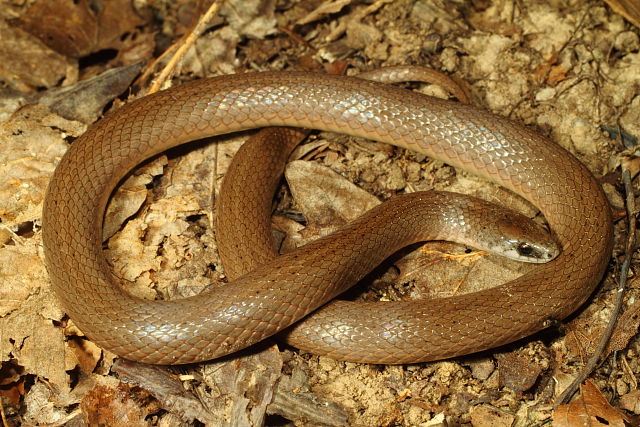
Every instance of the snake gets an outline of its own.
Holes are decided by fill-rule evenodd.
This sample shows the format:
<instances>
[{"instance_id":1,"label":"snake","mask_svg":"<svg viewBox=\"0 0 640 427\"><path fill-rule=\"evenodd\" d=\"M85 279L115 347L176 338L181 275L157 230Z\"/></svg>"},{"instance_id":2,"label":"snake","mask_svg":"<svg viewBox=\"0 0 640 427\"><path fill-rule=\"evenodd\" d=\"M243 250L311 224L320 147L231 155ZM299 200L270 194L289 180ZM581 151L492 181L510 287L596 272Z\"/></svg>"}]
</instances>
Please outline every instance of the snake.
<instances>
[{"instance_id":1,"label":"snake","mask_svg":"<svg viewBox=\"0 0 640 427\"><path fill-rule=\"evenodd\" d=\"M294 71L238 74L192 81L133 101L102 118L73 143L55 168L43 204L42 235L46 264L54 291L70 318L90 340L120 356L145 363L178 364L209 360L233 353L284 330L302 348L337 359L368 363L401 364L443 359L490 349L524 338L570 315L588 300L606 270L613 246L612 215L606 196L592 173L570 152L526 126L476 107L431 97L386 84L355 78ZM381 205L333 234L266 263L220 289L199 296L167 301L144 300L124 292L102 252L102 226L106 205L115 187L141 162L178 145L207 137L271 126L319 129L387 143L421 153L475 174L515 192L541 210L562 250L555 259L509 282L477 292L429 300L354 304L347 301L331 301L399 248L434 235L434 230L424 233L425 219L419 208L433 204L413 195L400 196L398 205L410 214L401 216L397 208Z\"/></svg>"}]
</instances>

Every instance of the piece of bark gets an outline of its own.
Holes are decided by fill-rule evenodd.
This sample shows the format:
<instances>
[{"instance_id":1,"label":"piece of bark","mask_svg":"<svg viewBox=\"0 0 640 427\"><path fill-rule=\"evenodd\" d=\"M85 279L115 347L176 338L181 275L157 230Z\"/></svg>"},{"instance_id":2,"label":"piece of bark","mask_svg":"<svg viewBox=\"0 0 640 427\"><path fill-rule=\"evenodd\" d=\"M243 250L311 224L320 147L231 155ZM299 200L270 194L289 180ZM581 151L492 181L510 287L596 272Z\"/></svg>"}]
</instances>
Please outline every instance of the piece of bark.
<instances>
[{"instance_id":1,"label":"piece of bark","mask_svg":"<svg viewBox=\"0 0 640 427\"><path fill-rule=\"evenodd\" d=\"M186 422L192 422L196 419L204 423L216 421L198 398L184 388L181 381L169 371L167 367L142 364L129 361L119 358L113 365L112 371L116 373L122 381L137 385L153 395L161 404L163 408L178 415Z\"/></svg>"},{"instance_id":2,"label":"piece of bark","mask_svg":"<svg viewBox=\"0 0 640 427\"><path fill-rule=\"evenodd\" d=\"M300 390L306 390L306 386L307 378L303 375L296 375L295 372L291 375L282 376L276 387L272 401L267 408L268 414L277 414L292 421L297 425L318 425L339 426L348 425L348 419L346 411L336 403L325 400L313 393Z\"/></svg>"}]
</instances>

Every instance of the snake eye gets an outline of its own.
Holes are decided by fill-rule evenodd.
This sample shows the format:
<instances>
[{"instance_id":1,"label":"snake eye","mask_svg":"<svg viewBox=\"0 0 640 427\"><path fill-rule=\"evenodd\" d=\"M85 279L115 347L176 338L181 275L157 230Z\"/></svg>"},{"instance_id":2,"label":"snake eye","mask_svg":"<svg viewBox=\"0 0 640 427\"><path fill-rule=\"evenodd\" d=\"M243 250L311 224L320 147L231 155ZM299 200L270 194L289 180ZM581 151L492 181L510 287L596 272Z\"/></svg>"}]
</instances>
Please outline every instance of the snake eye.
<instances>
[{"instance_id":1,"label":"snake eye","mask_svg":"<svg viewBox=\"0 0 640 427\"><path fill-rule=\"evenodd\" d=\"M532 256L534 252L534 248L530 245L527 243L522 243L522 242L518 244L517 251L519 255L526 257L530 257Z\"/></svg>"}]
</instances>

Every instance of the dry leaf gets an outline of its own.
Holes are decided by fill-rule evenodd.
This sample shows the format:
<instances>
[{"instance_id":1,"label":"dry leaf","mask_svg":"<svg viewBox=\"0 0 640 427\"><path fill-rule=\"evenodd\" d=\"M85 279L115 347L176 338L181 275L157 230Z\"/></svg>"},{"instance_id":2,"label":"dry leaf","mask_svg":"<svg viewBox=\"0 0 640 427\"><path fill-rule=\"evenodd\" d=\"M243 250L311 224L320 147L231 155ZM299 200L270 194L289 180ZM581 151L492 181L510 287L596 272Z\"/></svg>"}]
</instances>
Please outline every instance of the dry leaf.
<instances>
[{"instance_id":1,"label":"dry leaf","mask_svg":"<svg viewBox=\"0 0 640 427\"><path fill-rule=\"evenodd\" d=\"M313 162L298 160L288 164L285 173L287 181L297 205L304 215L309 223L318 226L333 225L348 222L358 217L363 213L381 203L378 199L330 169Z\"/></svg>"},{"instance_id":2,"label":"dry leaf","mask_svg":"<svg viewBox=\"0 0 640 427\"><path fill-rule=\"evenodd\" d=\"M135 392L132 387L108 377L101 377L99 382L84 394L80 406L86 422L90 425L129 426L147 426L146 418L160 410L157 401L148 399L140 399L140 392Z\"/></svg>"},{"instance_id":3,"label":"dry leaf","mask_svg":"<svg viewBox=\"0 0 640 427\"><path fill-rule=\"evenodd\" d=\"M620 407L636 414L640 414L640 390L636 390L622 396L620 399Z\"/></svg>"},{"instance_id":4,"label":"dry leaf","mask_svg":"<svg viewBox=\"0 0 640 427\"><path fill-rule=\"evenodd\" d=\"M147 198L147 186L152 182L153 178L162 174L168 161L166 156L163 155L158 157L151 162L139 168L130 176L126 180L121 186L119 186L115 195L110 201L105 214L103 233L103 241L111 238L120 228L124 221L136 213Z\"/></svg>"},{"instance_id":5,"label":"dry leaf","mask_svg":"<svg viewBox=\"0 0 640 427\"><path fill-rule=\"evenodd\" d=\"M640 304L636 302L624 311L617 320L615 328L604 353L603 358L607 357L614 351L621 351L628 347L630 341L637 333L640 326Z\"/></svg>"},{"instance_id":6,"label":"dry leaf","mask_svg":"<svg viewBox=\"0 0 640 427\"><path fill-rule=\"evenodd\" d=\"M553 87L557 85L566 79L567 74L570 70L566 66L562 65L556 65L552 66L547 77L547 84Z\"/></svg>"},{"instance_id":7,"label":"dry leaf","mask_svg":"<svg viewBox=\"0 0 640 427\"><path fill-rule=\"evenodd\" d=\"M473 427L510 427L516 418L514 416L489 405L480 405L473 408L470 412L471 423Z\"/></svg>"},{"instance_id":8,"label":"dry leaf","mask_svg":"<svg viewBox=\"0 0 640 427\"><path fill-rule=\"evenodd\" d=\"M48 90L35 99L40 104L49 107L51 111L68 120L77 120L83 123L91 124L103 114L105 106L119 95L125 92L142 67L139 63L130 66L113 68L94 76L64 87Z\"/></svg>"},{"instance_id":9,"label":"dry leaf","mask_svg":"<svg viewBox=\"0 0 640 427\"><path fill-rule=\"evenodd\" d=\"M24 92L32 92L37 88L47 88L55 85L67 77L67 62L66 58L48 47L34 36L19 28L13 28L0 19L0 77L0 81L12 88Z\"/></svg>"},{"instance_id":10,"label":"dry leaf","mask_svg":"<svg viewBox=\"0 0 640 427\"><path fill-rule=\"evenodd\" d=\"M245 35L251 38L256 38L260 39L274 33L276 30L277 21L275 13L276 0L227 0L225 6L221 8L220 15L226 17L229 26L240 34Z\"/></svg>"},{"instance_id":11,"label":"dry leaf","mask_svg":"<svg viewBox=\"0 0 640 427\"><path fill-rule=\"evenodd\" d=\"M604 397L600 390L588 379L580 388L580 395L569 404L558 406L553 415L553 423L554 427L595 427L599 426L620 427L626 427L625 422L631 423L630 418L620 411L609 404L608 400Z\"/></svg>"},{"instance_id":12,"label":"dry leaf","mask_svg":"<svg viewBox=\"0 0 640 427\"><path fill-rule=\"evenodd\" d=\"M303 229L293 234L287 234L281 246L281 252L285 253L292 249L303 245L333 231L338 227L354 219L380 203L377 198L354 184L327 167L310 161L296 160L288 164L285 170L285 175L297 208L303 213L308 225ZM289 225L288 229L294 228Z\"/></svg>"},{"instance_id":13,"label":"dry leaf","mask_svg":"<svg viewBox=\"0 0 640 427\"><path fill-rule=\"evenodd\" d=\"M606 3L617 13L624 17L637 27L640 27L640 2L637 0L605 0Z\"/></svg>"},{"instance_id":14,"label":"dry leaf","mask_svg":"<svg viewBox=\"0 0 640 427\"><path fill-rule=\"evenodd\" d=\"M45 190L56 163L68 148L68 144L65 138L78 136L84 132L84 125L77 122L68 121L50 112L47 108L39 106L25 106L13 115L9 121L0 124L0 144L2 148L2 162L0 162L0 221L6 226L12 228L40 217Z\"/></svg>"},{"instance_id":15,"label":"dry leaf","mask_svg":"<svg viewBox=\"0 0 640 427\"><path fill-rule=\"evenodd\" d=\"M314 10L302 19L298 20L297 25L303 25L312 22L321 18L329 14L337 13L352 2L352 0L334 0L336 1L323 2Z\"/></svg>"},{"instance_id":16,"label":"dry leaf","mask_svg":"<svg viewBox=\"0 0 640 427\"><path fill-rule=\"evenodd\" d=\"M31 5L26 14L19 19L18 25L41 40L45 44L54 50L68 56L78 58L103 49L121 49L127 40L122 40L121 36L134 31L136 27L143 25L145 21L133 10L131 0L113 0L101 3L103 8L93 7L87 0L71 1L60 1L40 0Z\"/></svg>"},{"instance_id":17,"label":"dry leaf","mask_svg":"<svg viewBox=\"0 0 640 427\"><path fill-rule=\"evenodd\" d=\"M65 368L65 345L62 329L54 325L52 318L58 321L62 318L62 314L56 306L57 301L50 292L41 290L39 294L32 295L19 309L4 317L0 318L0 361L15 360L17 365L24 367L25 373L33 374L48 380L47 384L61 393L69 389L69 378ZM47 312L51 310L56 312Z\"/></svg>"},{"instance_id":18,"label":"dry leaf","mask_svg":"<svg viewBox=\"0 0 640 427\"><path fill-rule=\"evenodd\" d=\"M594 326L590 317L579 317L568 324L568 332L566 340L566 345L570 355L584 358L594 352L602 335L607 325L601 322ZM640 304L635 304L627 308L617 320L613 333L602 356L604 358L608 357L612 352L624 350L628 346L629 342L637 333L640 323Z\"/></svg>"},{"instance_id":19,"label":"dry leaf","mask_svg":"<svg viewBox=\"0 0 640 427\"><path fill-rule=\"evenodd\" d=\"M533 387L543 369L540 365L534 362L528 354L514 352L496 354L496 358L498 362L499 383L517 392L524 392Z\"/></svg>"}]
</instances>

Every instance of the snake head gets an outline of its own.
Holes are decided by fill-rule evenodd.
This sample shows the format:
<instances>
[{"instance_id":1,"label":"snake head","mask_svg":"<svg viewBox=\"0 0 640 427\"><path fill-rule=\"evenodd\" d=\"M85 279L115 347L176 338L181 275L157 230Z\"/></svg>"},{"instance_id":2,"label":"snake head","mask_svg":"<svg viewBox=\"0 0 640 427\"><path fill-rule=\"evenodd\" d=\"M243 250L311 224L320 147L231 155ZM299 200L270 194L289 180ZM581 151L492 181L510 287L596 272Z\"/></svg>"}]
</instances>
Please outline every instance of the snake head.
<instances>
[{"instance_id":1,"label":"snake head","mask_svg":"<svg viewBox=\"0 0 640 427\"><path fill-rule=\"evenodd\" d=\"M505 211L495 212L493 217L494 221L483 230L485 242L482 249L519 261L533 263L544 263L552 260L558 256L561 250L559 244L553 235L544 227L526 216L516 212L509 212Z\"/></svg>"}]
</instances>

